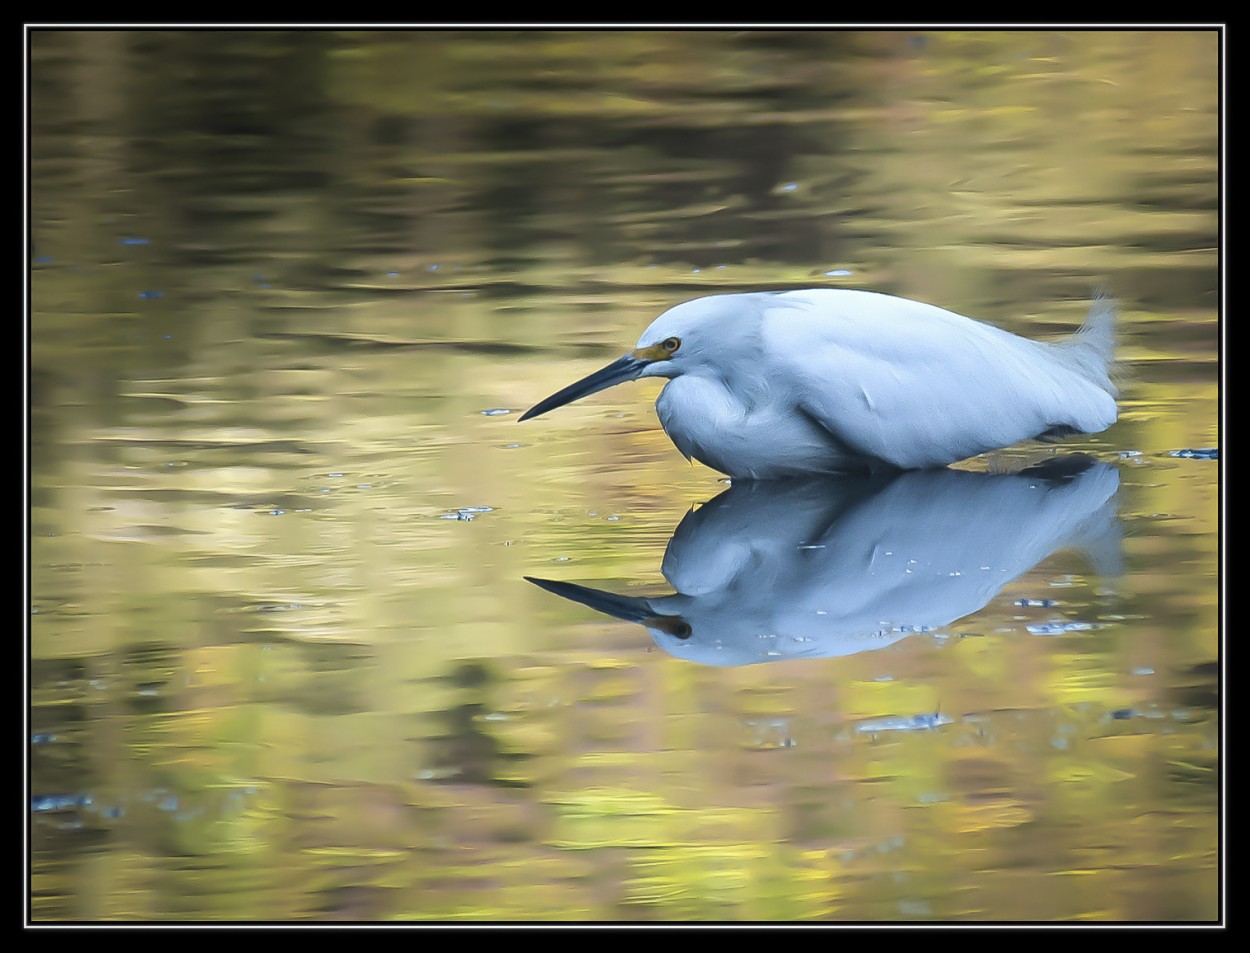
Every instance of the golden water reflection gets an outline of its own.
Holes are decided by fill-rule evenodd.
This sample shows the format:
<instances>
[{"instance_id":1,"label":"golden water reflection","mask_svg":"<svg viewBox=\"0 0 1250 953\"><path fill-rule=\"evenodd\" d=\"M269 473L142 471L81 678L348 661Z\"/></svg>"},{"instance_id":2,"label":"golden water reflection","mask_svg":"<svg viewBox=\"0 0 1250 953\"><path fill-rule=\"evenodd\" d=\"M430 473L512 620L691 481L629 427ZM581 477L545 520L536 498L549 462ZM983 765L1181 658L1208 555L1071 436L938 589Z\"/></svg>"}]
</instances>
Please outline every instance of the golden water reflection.
<instances>
[{"instance_id":1,"label":"golden water reflection","mask_svg":"<svg viewBox=\"0 0 1250 953\"><path fill-rule=\"evenodd\" d=\"M1172 454L1218 445L1216 40L1213 32L368 32L41 31L31 40L30 513L31 920L207 921L1204 921L1219 916L1219 461ZM725 511L720 476L680 458L656 423L647 381L587 399L553 419L516 424L520 410L619 353L666 306L708 292L818 284L905 293L1037 337L1073 328L1101 282L1121 298L1122 420L1103 435L1055 446L1024 445L939 476L978 487L1012 486L1013 473L1070 453L1087 454L1122 533L1122 573L1100 573L1081 546L1080 506L1037 521L1033 547L1014 536L1036 515L1023 500L996 511L966 500L941 544L974 534L1009 572L941 615L948 639L921 632L874 651L741 666L695 665L658 648L641 628L554 598L524 578L559 579L644 599L666 588L660 566L674 530ZM862 556L871 528L835 522L833 557ZM923 493L878 511L927 533ZM807 511L782 508L770 531ZM1052 492L1079 495L1086 474Z\"/></svg>"}]
</instances>

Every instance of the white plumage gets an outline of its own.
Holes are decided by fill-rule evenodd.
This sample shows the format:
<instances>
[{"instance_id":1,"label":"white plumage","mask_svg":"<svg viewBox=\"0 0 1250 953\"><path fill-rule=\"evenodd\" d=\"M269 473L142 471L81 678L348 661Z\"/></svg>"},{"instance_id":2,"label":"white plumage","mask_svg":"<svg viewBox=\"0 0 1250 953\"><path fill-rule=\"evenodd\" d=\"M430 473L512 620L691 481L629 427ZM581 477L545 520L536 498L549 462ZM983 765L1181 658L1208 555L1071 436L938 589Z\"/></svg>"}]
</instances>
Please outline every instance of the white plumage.
<instances>
[{"instance_id":1,"label":"white plumage","mask_svg":"<svg viewBox=\"0 0 1250 953\"><path fill-rule=\"evenodd\" d=\"M938 467L1035 437L1103 431L1117 419L1116 390L1109 376L1114 346L1114 307L1108 299L1096 298L1080 331L1056 343L1036 342L935 306L888 295L855 290L819 289L802 291L716 295L685 302L657 317L629 354L537 404L519 419L527 419L625 380L653 376L670 378L655 405L664 429L682 453L737 479L766 479L863 469L917 469Z\"/></svg>"},{"instance_id":2,"label":"white plumage","mask_svg":"<svg viewBox=\"0 0 1250 953\"><path fill-rule=\"evenodd\" d=\"M656 596L622 595L567 582L527 577L539 587L608 615L644 625L657 645L676 656L708 665L737 665L802 658L843 656L878 649L918 632L941 630L990 603L1003 588L1060 549L1081 549L1096 573L1109 583L1122 568L1121 524L1116 513L1120 478L1115 466L1071 455L1014 474L940 470L765 482L741 481L683 518L665 552L661 571L675 592Z\"/></svg>"}]
</instances>

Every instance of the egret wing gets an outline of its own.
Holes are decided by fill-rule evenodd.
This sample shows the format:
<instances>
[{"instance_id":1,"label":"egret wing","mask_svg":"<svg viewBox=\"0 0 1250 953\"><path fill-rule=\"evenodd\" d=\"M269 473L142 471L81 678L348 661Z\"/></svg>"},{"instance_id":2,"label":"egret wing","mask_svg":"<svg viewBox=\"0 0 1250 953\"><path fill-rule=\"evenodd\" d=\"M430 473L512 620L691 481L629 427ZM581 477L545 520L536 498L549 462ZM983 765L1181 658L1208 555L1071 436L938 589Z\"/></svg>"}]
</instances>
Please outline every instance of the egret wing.
<instances>
[{"instance_id":1,"label":"egret wing","mask_svg":"<svg viewBox=\"0 0 1250 953\"><path fill-rule=\"evenodd\" d=\"M1059 347L1026 339L931 305L871 293L829 290L776 296L779 304L764 313L764 337L770 356L792 388L796 408L859 453L905 468L941 466L1062 427L1084 432L1101 430L1116 418L1114 399L1068 363Z\"/></svg>"}]
</instances>

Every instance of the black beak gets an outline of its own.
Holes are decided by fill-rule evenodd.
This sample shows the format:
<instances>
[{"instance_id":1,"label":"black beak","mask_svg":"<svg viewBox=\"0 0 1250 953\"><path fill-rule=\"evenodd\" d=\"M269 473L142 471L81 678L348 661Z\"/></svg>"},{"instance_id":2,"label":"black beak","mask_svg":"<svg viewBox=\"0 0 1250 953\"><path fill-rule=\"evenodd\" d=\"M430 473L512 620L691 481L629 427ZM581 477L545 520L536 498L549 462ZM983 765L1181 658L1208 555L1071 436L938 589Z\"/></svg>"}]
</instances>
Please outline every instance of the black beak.
<instances>
[{"instance_id":1,"label":"black beak","mask_svg":"<svg viewBox=\"0 0 1250 953\"><path fill-rule=\"evenodd\" d=\"M535 417L583 397L603 390L622 382L638 378L644 367L651 362L627 354L603 368L547 397L520 416L519 421Z\"/></svg>"},{"instance_id":2,"label":"black beak","mask_svg":"<svg viewBox=\"0 0 1250 953\"><path fill-rule=\"evenodd\" d=\"M643 624L656 615L647 600L637 597L628 597L567 582L550 580L526 576L526 580L552 593L618 619Z\"/></svg>"},{"instance_id":3,"label":"black beak","mask_svg":"<svg viewBox=\"0 0 1250 953\"><path fill-rule=\"evenodd\" d=\"M646 598L624 596L571 583L526 576L526 580L552 593L612 617L639 624L649 628L659 629L682 640L691 637L692 629L682 616L658 614Z\"/></svg>"}]
</instances>

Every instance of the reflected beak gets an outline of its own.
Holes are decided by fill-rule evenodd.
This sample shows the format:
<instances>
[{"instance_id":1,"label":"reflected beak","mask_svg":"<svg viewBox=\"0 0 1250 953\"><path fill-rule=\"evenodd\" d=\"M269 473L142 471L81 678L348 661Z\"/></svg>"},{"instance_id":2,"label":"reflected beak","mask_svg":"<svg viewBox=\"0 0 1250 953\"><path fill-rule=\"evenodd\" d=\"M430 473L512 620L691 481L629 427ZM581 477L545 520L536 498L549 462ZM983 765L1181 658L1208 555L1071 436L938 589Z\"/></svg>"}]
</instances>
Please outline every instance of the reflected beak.
<instances>
[{"instance_id":1,"label":"reflected beak","mask_svg":"<svg viewBox=\"0 0 1250 953\"><path fill-rule=\"evenodd\" d=\"M638 378L650 361L630 353L584 378L560 390L538 403L520 416L519 421L535 417L586 396L608 388L620 383Z\"/></svg>"},{"instance_id":2,"label":"reflected beak","mask_svg":"<svg viewBox=\"0 0 1250 953\"><path fill-rule=\"evenodd\" d=\"M683 640L689 638L692 633L691 626L679 615L658 614L646 598L628 597L571 583L526 576L526 580L552 593L612 617L639 624L652 629L658 629Z\"/></svg>"}]
</instances>

